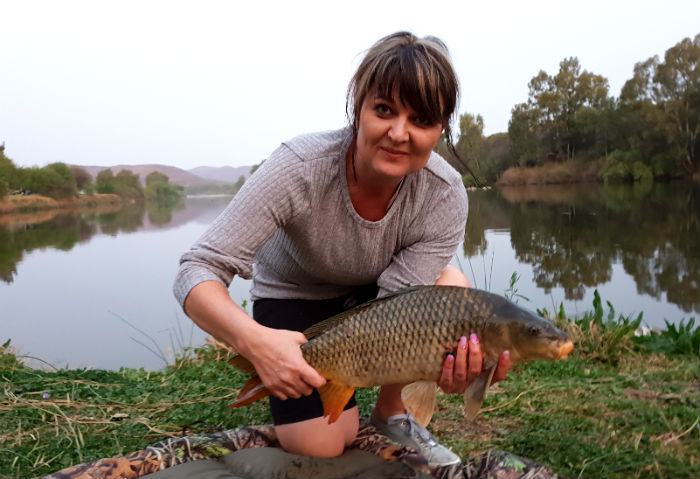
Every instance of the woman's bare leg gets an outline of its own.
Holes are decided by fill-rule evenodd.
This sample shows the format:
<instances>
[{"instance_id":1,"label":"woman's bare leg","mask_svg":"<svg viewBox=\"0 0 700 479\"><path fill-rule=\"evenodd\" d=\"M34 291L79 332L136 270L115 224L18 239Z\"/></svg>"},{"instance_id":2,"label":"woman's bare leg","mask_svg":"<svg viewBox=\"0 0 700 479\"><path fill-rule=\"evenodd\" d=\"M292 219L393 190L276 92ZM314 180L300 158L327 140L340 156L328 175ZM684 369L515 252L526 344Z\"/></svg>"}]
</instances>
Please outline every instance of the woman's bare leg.
<instances>
[{"instance_id":1,"label":"woman's bare leg","mask_svg":"<svg viewBox=\"0 0 700 479\"><path fill-rule=\"evenodd\" d=\"M351 444L357 435L359 423L359 415L357 406L344 411L337 421L329 425L327 418L321 417L289 424L275 426L278 439L282 448L288 452L301 455L317 457L336 457L343 453L345 447Z\"/></svg>"}]
</instances>

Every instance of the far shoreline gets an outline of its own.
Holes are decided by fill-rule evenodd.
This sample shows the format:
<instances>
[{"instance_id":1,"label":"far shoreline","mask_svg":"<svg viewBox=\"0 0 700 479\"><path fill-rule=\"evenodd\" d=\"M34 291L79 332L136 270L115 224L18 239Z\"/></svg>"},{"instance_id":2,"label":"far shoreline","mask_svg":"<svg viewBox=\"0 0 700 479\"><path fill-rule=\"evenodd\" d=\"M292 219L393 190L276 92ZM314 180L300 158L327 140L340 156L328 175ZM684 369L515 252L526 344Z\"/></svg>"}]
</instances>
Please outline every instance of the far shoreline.
<instances>
[{"instance_id":1,"label":"far shoreline","mask_svg":"<svg viewBox=\"0 0 700 479\"><path fill-rule=\"evenodd\" d=\"M60 214L80 212L110 213L120 210L126 202L116 194L96 194L75 198L59 200L41 195L14 195L6 197L0 200L0 225L29 224L47 221Z\"/></svg>"}]
</instances>

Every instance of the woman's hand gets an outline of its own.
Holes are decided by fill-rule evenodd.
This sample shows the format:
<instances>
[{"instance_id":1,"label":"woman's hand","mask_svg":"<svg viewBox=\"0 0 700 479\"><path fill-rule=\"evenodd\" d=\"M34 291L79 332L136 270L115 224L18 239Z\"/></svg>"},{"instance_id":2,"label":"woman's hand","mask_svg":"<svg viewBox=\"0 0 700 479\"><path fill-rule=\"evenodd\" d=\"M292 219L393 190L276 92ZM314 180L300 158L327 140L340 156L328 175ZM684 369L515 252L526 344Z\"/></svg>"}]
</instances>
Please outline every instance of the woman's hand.
<instances>
[{"instance_id":1,"label":"woman's hand","mask_svg":"<svg viewBox=\"0 0 700 479\"><path fill-rule=\"evenodd\" d=\"M307 340L303 334L295 331L274 329L261 326L249 343L244 355L252 362L256 369L258 375L267 389L275 396L281 399L294 398L310 394L313 388L317 388L326 383L325 379L304 360L300 347Z\"/></svg>"},{"instance_id":2,"label":"woman's hand","mask_svg":"<svg viewBox=\"0 0 700 479\"><path fill-rule=\"evenodd\" d=\"M463 393L470 382L481 373L483 364L483 358L480 344L476 335L471 333L469 340L465 337L460 338L457 348L456 357L451 354L447 355L443 363L442 373L437 385L446 393ZM505 351L499 356L496 369L492 379L492 383L504 379L510 366L510 356L509 351Z\"/></svg>"}]
</instances>

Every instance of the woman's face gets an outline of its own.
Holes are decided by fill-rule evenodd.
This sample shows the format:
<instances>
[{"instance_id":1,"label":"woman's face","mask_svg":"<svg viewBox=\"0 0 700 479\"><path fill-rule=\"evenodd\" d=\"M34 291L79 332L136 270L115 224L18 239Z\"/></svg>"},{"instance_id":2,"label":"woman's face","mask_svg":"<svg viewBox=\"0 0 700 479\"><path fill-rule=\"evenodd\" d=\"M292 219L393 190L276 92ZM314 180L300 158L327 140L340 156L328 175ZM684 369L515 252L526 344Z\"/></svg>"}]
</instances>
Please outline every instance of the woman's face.
<instances>
[{"instance_id":1,"label":"woman's face","mask_svg":"<svg viewBox=\"0 0 700 479\"><path fill-rule=\"evenodd\" d=\"M410 107L402 103L395 94L393 98L381 97L372 92L366 96L360 111L356 149L356 159L362 166L377 174L395 178L399 178L422 168L427 162L431 152L438 140L442 131L442 123L430 123L419 115Z\"/></svg>"}]
</instances>

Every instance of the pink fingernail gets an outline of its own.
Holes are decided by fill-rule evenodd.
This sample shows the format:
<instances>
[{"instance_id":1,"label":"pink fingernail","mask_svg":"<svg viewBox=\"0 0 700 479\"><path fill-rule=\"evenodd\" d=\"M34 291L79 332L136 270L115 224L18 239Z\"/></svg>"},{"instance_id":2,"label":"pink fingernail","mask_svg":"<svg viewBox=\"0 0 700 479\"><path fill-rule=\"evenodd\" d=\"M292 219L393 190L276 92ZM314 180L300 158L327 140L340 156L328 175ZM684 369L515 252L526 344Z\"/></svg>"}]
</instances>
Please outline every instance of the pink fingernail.
<instances>
[{"instance_id":1,"label":"pink fingernail","mask_svg":"<svg viewBox=\"0 0 700 479\"><path fill-rule=\"evenodd\" d=\"M464 336L462 336L459 341L458 347L462 349L465 349L467 345L467 338Z\"/></svg>"},{"instance_id":2,"label":"pink fingernail","mask_svg":"<svg viewBox=\"0 0 700 479\"><path fill-rule=\"evenodd\" d=\"M471 333L469 338L471 343L476 344L478 344L478 339L476 335L477 334Z\"/></svg>"},{"instance_id":3,"label":"pink fingernail","mask_svg":"<svg viewBox=\"0 0 700 479\"><path fill-rule=\"evenodd\" d=\"M448 354L446 357L446 362L450 363L454 361L454 356L452 354Z\"/></svg>"}]
</instances>

